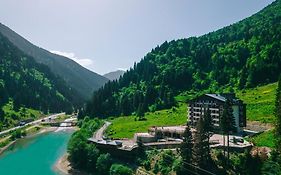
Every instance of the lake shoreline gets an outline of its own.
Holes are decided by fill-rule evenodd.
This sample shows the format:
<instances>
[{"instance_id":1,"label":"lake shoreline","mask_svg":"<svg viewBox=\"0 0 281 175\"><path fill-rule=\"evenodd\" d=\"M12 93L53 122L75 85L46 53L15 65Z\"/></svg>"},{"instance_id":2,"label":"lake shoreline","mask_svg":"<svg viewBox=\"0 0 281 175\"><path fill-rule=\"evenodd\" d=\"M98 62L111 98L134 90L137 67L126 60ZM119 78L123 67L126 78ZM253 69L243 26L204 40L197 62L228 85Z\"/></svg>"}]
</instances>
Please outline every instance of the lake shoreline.
<instances>
[{"instance_id":1,"label":"lake shoreline","mask_svg":"<svg viewBox=\"0 0 281 175\"><path fill-rule=\"evenodd\" d=\"M30 138L38 135L41 134L54 131L58 129L58 127L45 127L47 128L43 128L43 129L38 131L38 132L33 133L22 138L14 140L9 143L5 146L1 148L0 149L0 156L8 149L18 141L18 140L23 139Z\"/></svg>"},{"instance_id":2,"label":"lake shoreline","mask_svg":"<svg viewBox=\"0 0 281 175\"><path fill-rule=\"evenodd\" d=\"M65 153L60 157L59 158L56 162L53 167L56 171L63 175L69 175L73 174L78 175L88 175L88 173L82 172L78 170L73 169L70 162L69 162L68 158L69 154L67 152ZM72 128L68 128L74 131L76 131L79 129L76 127L70 127Z\"/></svg>"},{"instance_id":3,"label":"lake shoreline","mask_svg":"<svg viewBox=\"0 0 281 175\"><path fill-rule=\"evenodd\" d=\"M0 155L5 152L8 148L16 143L16 140L15 140L13 141L12 141L2 148L0 148Z\"/></svg>"},{"instance_id":4,"label":"lake shoreline","mask_svg":"<svg viewBox=\"0 0 281 175\"><path fill-rule=\"evenodd\" d=\"M72 130L74 131L78 129L74 127L66 127L68 128L60 127L54 127L48 126L43 128L37 132L35 132L22 138L14 140L15 141L12 141L5 146L1 148L0 149L0 156L8 149L18 141L18 140L23 139L31 138L36 136L42 134L50 132L57 132L65 130Z\"/></svg>"},{"instance_id":5,"label":"lake shoreline","mask_svg":"<svg viewBox=\"0 0 281 175\"><path fill-rule=\"evenodd\" d=\"M49 127L44 127L39 130L35 132L33 132L22 138L9 142L7 145L0 149L0 156L5 156L5 152L7 151L15 145L20 142L34 138L39 137L46 135L47 137L48 133L72 133L79 128L75 127L51 127L47 126ZM67 168L67 164L61 168L61 166L64 163L68 163L67 159L67 155L68 156L66 151L62 151L55 160L53 160L49 167L49 168L54 170L52 171L57 173L54 174L65 175L69 174L68 171L72 168ZM72 169L71 172L74 172ZM60 165L60 166L56 166L56 165Z\"/></svg>"},{"instance_id":6,"label":"lake shoreline","mask_svg":"<svg viewBox=\"0 0 281 175\"><path fill-rule=\"evenodd\" d=\"M69 175L73 174L78 175L89 175L88 173L82 172L78 170L73 169L70 162L69 163L68 158L69 154L67 153L64 154L64 155L60 157L56 163L53 168L58 172L63 175Z\"/></svg>"},{"instance_id":7,"label":"lake shoreline","mask_svg":"<svg viewBox=\"0 0 281 175\"><path fill-rule=\"evenodd\" d=\"M54 167L55 170L64 175L68 175L71 173L69 173L72 168L71 167L70 162L66 159L68 158L68 154L66 153L62 155L55 164Z\"/></svg>"}]
</instances>

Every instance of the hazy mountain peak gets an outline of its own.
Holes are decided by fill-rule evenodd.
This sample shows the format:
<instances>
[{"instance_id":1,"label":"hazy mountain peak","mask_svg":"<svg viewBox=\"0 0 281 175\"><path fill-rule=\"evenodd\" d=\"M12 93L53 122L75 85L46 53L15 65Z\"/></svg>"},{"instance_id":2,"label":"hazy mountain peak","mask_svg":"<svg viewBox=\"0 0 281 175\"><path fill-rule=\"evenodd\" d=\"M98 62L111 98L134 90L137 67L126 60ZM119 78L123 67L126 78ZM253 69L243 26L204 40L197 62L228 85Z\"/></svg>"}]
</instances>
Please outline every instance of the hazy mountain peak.
<instances>
[{"instance_id":1,"label":"hazy mountain peak","mask_svg":"<svg viewBox=\"0 0 281 175\"><path fill-rule=\"evenodd\" d=\"M104 74L103 76L112 81L113 80L119 79L121 75L122 76L125 72L124 70L119 70L121 69L114 71Z\"/></svg>"}]
</instances>

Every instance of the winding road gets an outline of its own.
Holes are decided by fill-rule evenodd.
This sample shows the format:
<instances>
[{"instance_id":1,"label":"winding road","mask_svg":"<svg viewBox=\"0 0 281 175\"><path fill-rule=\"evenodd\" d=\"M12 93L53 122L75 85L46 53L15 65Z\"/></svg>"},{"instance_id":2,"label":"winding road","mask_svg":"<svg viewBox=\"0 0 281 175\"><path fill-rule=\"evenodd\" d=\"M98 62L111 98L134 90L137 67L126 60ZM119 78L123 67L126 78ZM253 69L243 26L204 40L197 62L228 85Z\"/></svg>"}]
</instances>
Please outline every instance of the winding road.
<instances>
[{"instance_id":1,"label":"winding road","mask_svg":"<svg viewBox=\"0 0 281 175\"><path fill-rule=\"evenodd\" d=\"M96 131L93 135L93 139L100 140L104 140L103 137L103 135L105 131L107 128L111 123L106 121L102 127Z\"/></svg>"}]
</instances>

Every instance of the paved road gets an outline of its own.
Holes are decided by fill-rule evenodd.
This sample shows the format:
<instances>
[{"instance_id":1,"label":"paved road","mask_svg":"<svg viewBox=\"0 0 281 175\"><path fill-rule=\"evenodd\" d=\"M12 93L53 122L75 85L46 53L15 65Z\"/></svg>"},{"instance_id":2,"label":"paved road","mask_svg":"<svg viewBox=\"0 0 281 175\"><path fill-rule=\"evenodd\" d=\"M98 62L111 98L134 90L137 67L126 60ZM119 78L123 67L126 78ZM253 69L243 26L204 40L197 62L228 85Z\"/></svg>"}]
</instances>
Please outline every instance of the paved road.
<instances>
[{"instance_id":1,"label":"paved road","mask_svg":"<svg viewBox=\"0 0 281 175\"><path fill-rule=\"evenodd\" d=\"M18 127L11 128L7 130L2 131L0 132L0 136L4 134L6 134L17 129L19 129L25 127L27 125L34 125L38 124L42 122L42 120L47 120L52 119L52 120L57 118L58 116L66 114L64 113L58 113L56 114L55 114L48 116L44 118L39 119L25 124L26 125L20 126L16 126Z\"/></svg>"},{"instance_id":2,"label":"paved road","mask_svg":"<svg viewBox=\"0 0 281 175\"><path fill-rule=\"evenodd\" d=\"M104 125L94 133L93 138L99 140L103 140L103 136L104 132L111 123L106 121Z\"/></svg>"}]
</instances>

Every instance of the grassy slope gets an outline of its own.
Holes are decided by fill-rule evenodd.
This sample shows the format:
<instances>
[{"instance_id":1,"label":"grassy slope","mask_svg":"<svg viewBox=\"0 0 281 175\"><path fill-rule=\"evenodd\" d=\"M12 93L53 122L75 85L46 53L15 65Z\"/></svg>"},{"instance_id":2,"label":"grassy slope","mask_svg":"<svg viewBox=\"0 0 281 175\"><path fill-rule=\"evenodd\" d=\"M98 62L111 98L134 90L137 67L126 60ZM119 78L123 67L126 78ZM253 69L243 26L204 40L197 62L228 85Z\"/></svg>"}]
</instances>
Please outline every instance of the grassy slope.
<instances>
[{"instance_id":1,"label":"grassy slope","mask_svg":"<svg viewBox=\"0 0 281 175\"><path fill-rule=\"evenodd\" d=\"M145 121L135 121L135 116L119 117L114 119L110 121L112 124L106 131L109 137L116 138L132 138L136 132L147 132L148 128L152 126L158 126L177 125L181 125L186 124L187 114L187 108L186 104L181 103L178 108L175 108L174 112L173 109L157 111L152 113L150 112L145 114L145 116L147 120Z\"/></svg>"},{"instance_id":2,"label":"grassy slope","mask_svg":"<svg viewBox=\"0 0 281 175\"><path fill-rule=\"evenodd\" d=\"M192 97L187 93L183 94L185 95L177 96L176 99L180 104L176 111L171 110L165 110L157 111L153 113L146 113L145 117L147 118L147 121L135 121L135 116L121 117L116 118L111 120L112 124L106 131L108 135L113 138L132 138L135 132L146 132L150 126L158 126L177 125L181 125L186 123L187 115L187 105L183 102ZM266 123L274 123L274 116L273 114L275 102L275 92L277 87L277 83L274 83L252 89L245 90L237 92L237 96L247 104L247 119L251 121L258 121ZM270 133L265 133L260 135L255 138L257 144L266 143L262 145L265 146L272 144ZM264 143L264 138L268 138L270 143L265 142Z\"/></svg>"},{"instance_id":3,"label":"grassy slope","mask_svg":"<svg viewBox=\"0 0 281 175\"><path fill-rule=\"evenodd\" d=\"M42 113L40 111L28 108L24 108L26 109L24 111L22 107L19 111L17 111L13 110L13 104L14 103L10 102L2 107L5 113L5 117L7 121L8 119L7 124L9 125L3 127L2 129L6 129L17 125L19 121L26 119L30 119L31 118L36 119L42 117Z\"/></svg>"},{"instance_id":4,"label":"grassy slope","mask_svg":"<svg viewBox=\"0 0 281 175\"><path fill-rule=\"evenodd\" d=\"M252 89L250 89L243 91L239 91L237 94L238 97L244 101L247 105L247 119L250 121L259 121L265 123L274 123L275 119L274 116L275 100L277 85L277 83L272 83L274 84L270 84ZM274 137L273 130L271 130L260 134L254 137L249 139L252 142L257 146L264 146L272 148L274 147Z\"/></svg>"},{"instance_id":5,"label":"grassy slope","mask_svg":"<svg viewBox=\"0 0 281 175\"><path fill-rule=\"evenodd\" d=\"M243 91L238 91L237 96L247 104L247 120L254 121L259 121L265 123L274 123L274 114L275 100L277 85L277 83L272 83L274 84L270 84L252 89L245 90Z\"/></svg>"},{"instance_id":6,"label":"grassy slope","mask_svg":"<svg viewBox=\"0 0 281 175\"><path fill-rule=\"evenodd\" d=\"M264 146L272 148L274 148L275 144L274 142L275 142L273 130L269 130L271 131L267 131L256 136L249 139L249 141L253 142L256 146L260 146L258 147Z\"/></svg>"}]
</instances>

